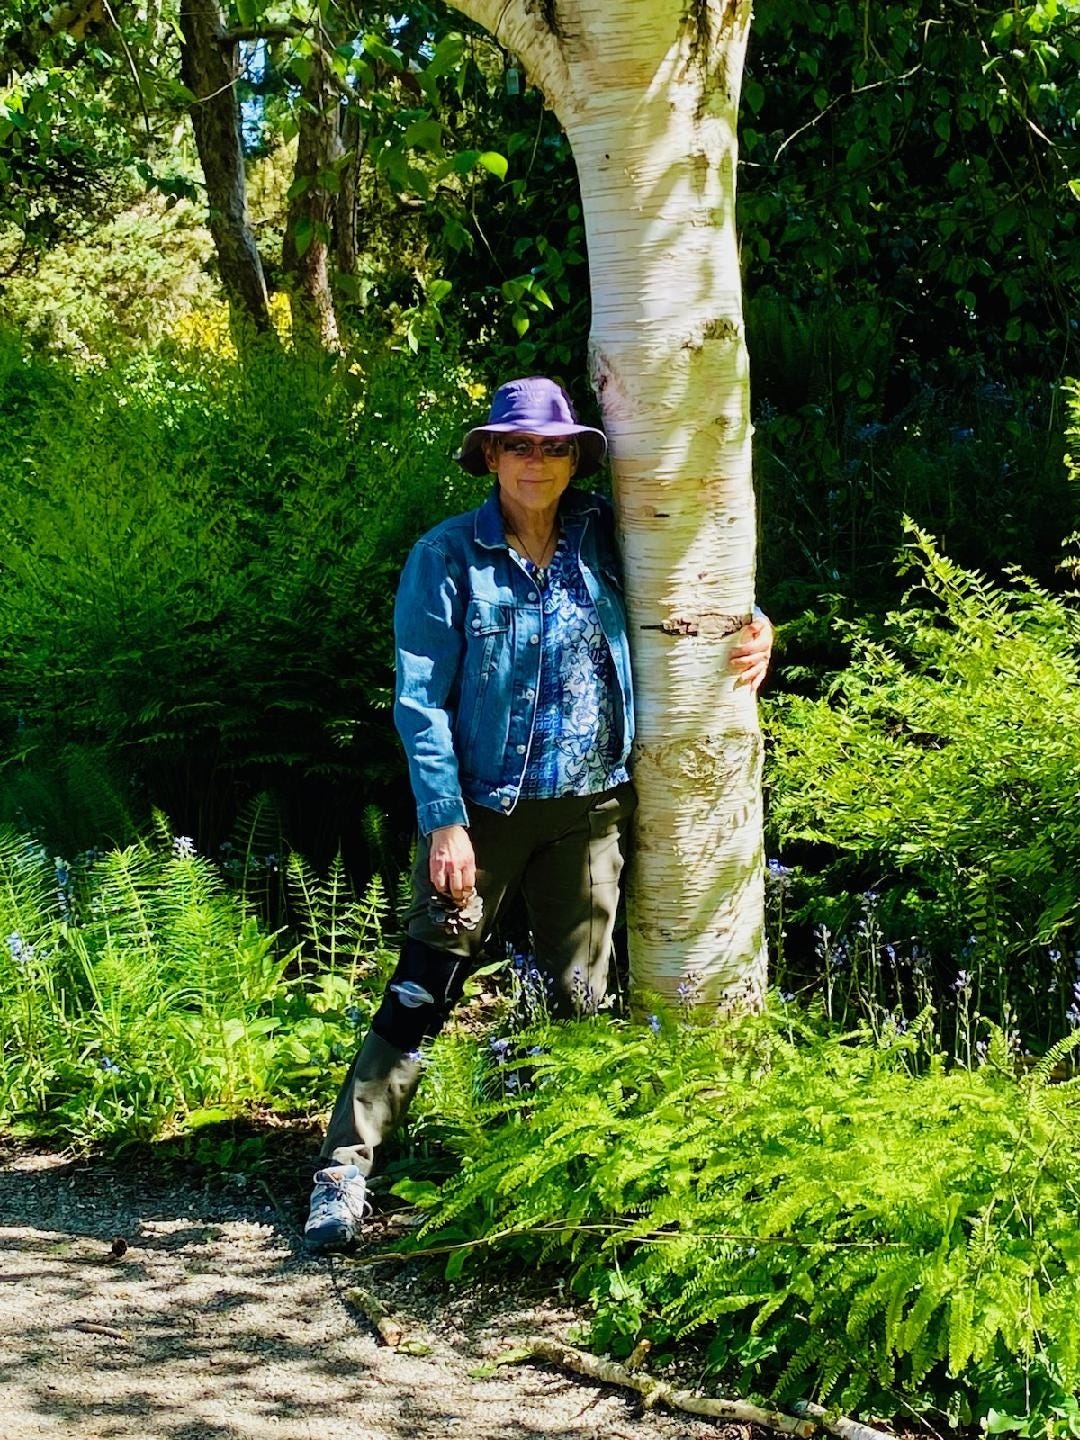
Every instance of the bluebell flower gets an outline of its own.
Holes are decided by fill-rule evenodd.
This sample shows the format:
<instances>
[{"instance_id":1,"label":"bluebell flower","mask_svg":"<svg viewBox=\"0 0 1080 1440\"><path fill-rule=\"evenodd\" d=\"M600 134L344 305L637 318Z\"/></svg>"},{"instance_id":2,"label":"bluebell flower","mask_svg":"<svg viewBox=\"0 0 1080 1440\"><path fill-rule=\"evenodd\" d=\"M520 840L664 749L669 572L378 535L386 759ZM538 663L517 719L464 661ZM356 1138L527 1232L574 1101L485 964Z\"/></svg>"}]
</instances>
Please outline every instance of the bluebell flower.
<instances>
[{"instance_id":1,"label":"bluebell flower","mask_svg":"<svg viewBox=\"0 0 1080 1440\"><path fill-rule=\"evenodd\" d=\"M507 1038L492 1038L489 1043L489 1047L493 1055L499 1064L504 1063L510 1053L511 1043Z\"/></svg>"},{"instance_id":2,"label":"bluebell flower","mask_svg":"<svg viewBox=\"0 0 1080 1440\"><path fill-rule=\"evenodd\" d=\"M514 950L511 953L511 960L513 969L521 976L526 972L529 958L530 958L525 952Z\"/></svg>"},{"instance_id":3,"label":"bluebell flower","mask_svg":"<svg viewBox=\"0 0 1080 1440\"><path fill-rule=\"evenodd\" d=\"M696 1003L700 992L700 977L691 972L677 985L676 992L680 1002L689 1007Z\"/></svg>"},{"instance_id":4,"label":"bluebell flower","mask_svg":"<svg viewBox=\"0 0 1080 1440\"><path fill-rule=\"evenodd\" d=\"M12 958L16 965L25 966L33 957L33 948L29 943L24 941L18 932L13 932L6 937L7 945Z\"/></svg>"},{"instance_id":5,"label":"bluebell flower","mask_svg":"<svg viewBox=\"0 0 1080 1440\"><path fill-rule=\"evenodd\" d=\"M103 1055L99 1061L100 1068L107 1074L115 1075L120 1073L120 1066L108 1057Z\"/></svg>"},{"instance_id":6,"label":"bluebell flower","mask_svg":"<svg viewBox=\"0 0 1080 1440\"><path fill-rule=\"evenodd\" d=\"M972 977L970 972L962 969L958 973L952 984L953 991L959 995L965 995L971 990Z\"/></svg>"},{"instance_id":7,"label":"bluebell flower","mask_svg":"<svg viewBox=\"0 0 1080 1440\"><path fill-rule=\"evenodd\" d=\"M357 1026L362 1023L363 1016L361 1010L355 1005L351 1005L345 1008L344 1015L345 1017L352 1025Z\"/></svg>"},{"instance_id":8,"label":"bluebell flower","mask_svg":"<svg viewBox=\"0 0 1080 1440\"><path fill-rule=\"evenodd\" d=\"M661 1033L661 1023L657 1014L650 1014L647 1018L648 1025L655 1035Z\"/></svg>"},{"instance_id":9,"label":"bluebell flower","mask_svg":"<svg viewBox=\"0 0 1080 1440\"><path fill-rule=\"evenodd\" d=\"M195 855L196 851L195 843L191 837L181 835L173 837L172 848L174 856L178 859L190 859Z\"/></svg>"}]
</instances>

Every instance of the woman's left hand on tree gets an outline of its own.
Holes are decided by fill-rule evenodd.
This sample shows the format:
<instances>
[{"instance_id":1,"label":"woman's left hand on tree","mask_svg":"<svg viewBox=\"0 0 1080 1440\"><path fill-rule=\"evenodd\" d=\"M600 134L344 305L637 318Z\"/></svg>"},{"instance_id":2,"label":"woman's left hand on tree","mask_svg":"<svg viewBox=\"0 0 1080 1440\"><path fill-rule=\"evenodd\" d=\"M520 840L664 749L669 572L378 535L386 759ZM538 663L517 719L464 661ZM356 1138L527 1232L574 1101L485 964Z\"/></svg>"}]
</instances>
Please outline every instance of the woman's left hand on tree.
<instances>
[{"instance_id":1,"label":"woman's left hand on tree","mask_svg":"<svg viewBox=\"0 0 1080 1440\"><path fill-rule=\"evenodd\" d=\"M742 628L730 657L731 668L737 673L736 686L749 686L754 694L758 693L767 673L772 653L774 629L767 616L759 616Z\"/></svg>"}]
</instances>

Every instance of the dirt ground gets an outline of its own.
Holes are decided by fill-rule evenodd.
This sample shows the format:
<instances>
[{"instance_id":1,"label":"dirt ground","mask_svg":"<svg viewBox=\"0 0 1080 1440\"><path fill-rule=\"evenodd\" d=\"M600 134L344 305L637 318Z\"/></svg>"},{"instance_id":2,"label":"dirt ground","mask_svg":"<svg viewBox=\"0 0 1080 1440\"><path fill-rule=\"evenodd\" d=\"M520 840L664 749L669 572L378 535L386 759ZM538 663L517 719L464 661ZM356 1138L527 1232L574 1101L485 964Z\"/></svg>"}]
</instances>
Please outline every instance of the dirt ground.
<instances>
[{"instance_id":1,"label":"dirt ground","mask_svg":"<svg viewBox=\"0 0 1080 1440\"><path fill-rule=\"evenodd\" d=\"M338 1436L369 1440L534 1440L557 1435L583 1440L752 1440L750 1430L642 1410L635 1397L536 1365L512 1365L485 1374L484 1363L532 1333L563 1339L574 1317L527 1275L517 1283L446 1285L430 1262L359 1267L341 1259L314 1261L304 1255L300 1240L303 1195L291 1154L307 1137L289 1137L276 1166L272 1149L261 1177L158 1161L153 1150L139 1150L127 1164L46 1153L0 1141L0 1440L118 1440L311 1440ZM406 1339L397 1349L387 1345L347 1293L359 1283L391 1310ZM406 1217L391 1212L375 1218L370 1246L385 1245Z\"/></svg>"}]
</instances>

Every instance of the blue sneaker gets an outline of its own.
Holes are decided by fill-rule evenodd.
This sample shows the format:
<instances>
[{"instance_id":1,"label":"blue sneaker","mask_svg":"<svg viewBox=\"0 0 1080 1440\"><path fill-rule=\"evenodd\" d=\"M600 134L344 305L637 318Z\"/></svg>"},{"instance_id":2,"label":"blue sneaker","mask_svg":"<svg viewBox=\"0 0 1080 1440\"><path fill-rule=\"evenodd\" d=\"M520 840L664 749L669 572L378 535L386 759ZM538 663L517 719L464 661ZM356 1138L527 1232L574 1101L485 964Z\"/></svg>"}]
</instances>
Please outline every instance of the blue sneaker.
<instances>
[{"instance_id":1,"label":"blue sneaker","mask_svg":"<svg viewBox=\"0 0 1080 1440\"><path fill-rule=\"evenodd\" d=\"M355 1244L364 1221L372 1208L366 1198L366 1187L364 1177L355 1165L329 1167L314 1174L314 1187L311 1194L309 1214L304 1231L305 1242L310 1249L319 1254L347 1250Z\"/></svg>"}]
</instances>

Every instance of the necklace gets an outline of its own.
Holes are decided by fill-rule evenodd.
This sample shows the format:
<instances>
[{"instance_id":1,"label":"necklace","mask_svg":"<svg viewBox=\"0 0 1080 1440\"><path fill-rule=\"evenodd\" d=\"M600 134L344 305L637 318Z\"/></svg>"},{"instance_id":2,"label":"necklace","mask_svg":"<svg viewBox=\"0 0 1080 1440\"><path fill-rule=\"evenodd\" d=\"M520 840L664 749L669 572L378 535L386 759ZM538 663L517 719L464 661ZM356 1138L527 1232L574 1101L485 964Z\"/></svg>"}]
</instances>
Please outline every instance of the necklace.
<instances>
[{"instance_id":1,"label":"necklace","mask_svg":"<svg viewBox=\"0 0 1080 1440\"><path fill-rule=\"evenodd\" d=\"M537 571L542 573L553 555L556 543L557 527L553 527L540 552L540 558L535 557L520 535L513 531L508 532L508 539L513 539L524 554Z\"/></svg>"}]
</instances>

